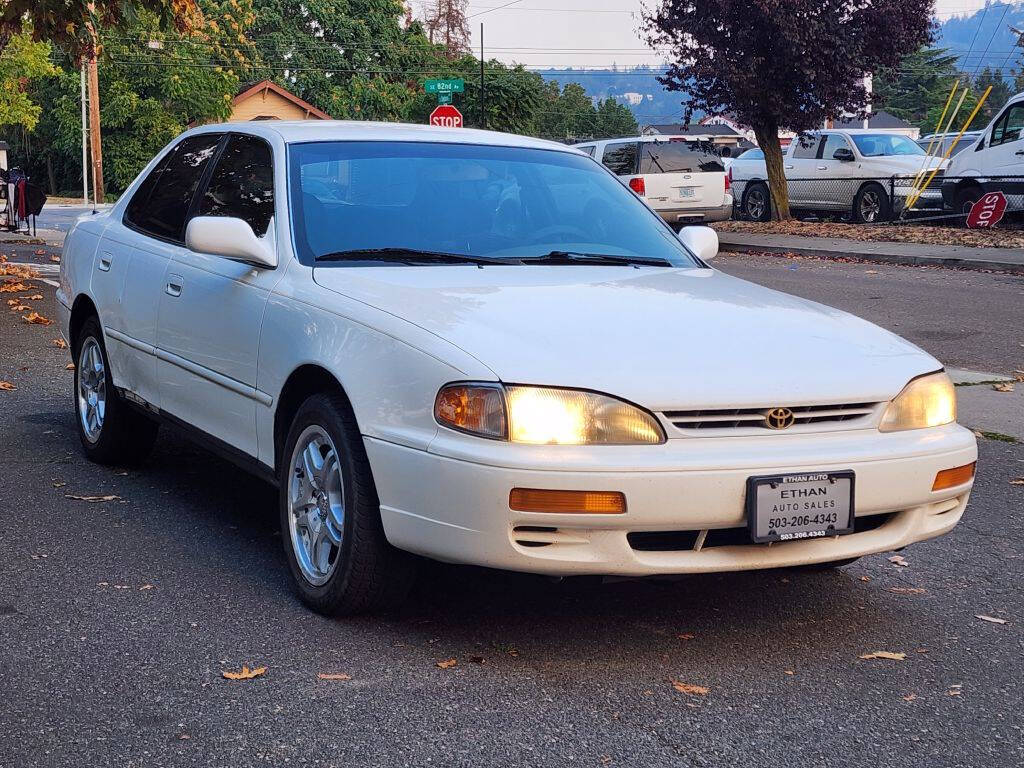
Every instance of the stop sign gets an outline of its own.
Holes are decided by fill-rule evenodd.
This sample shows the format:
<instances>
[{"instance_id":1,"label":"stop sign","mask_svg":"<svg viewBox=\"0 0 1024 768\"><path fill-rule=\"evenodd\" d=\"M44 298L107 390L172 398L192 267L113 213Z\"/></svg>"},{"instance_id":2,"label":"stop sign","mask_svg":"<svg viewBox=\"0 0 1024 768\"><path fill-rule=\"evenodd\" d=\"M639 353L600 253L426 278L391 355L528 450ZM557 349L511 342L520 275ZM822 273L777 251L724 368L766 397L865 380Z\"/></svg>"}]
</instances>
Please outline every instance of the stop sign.
<instances>
[{"instance_id":1,"label":"stop sign","mask_svg":"<svg viewBox=\"0 0 1024 768\"><path fill-rule=\"evenodd\" d=\"M452 105L438 105L430 115L429 122L430 125L442 127L463 127L463 117L460 111Z\"/></svg>"},{"instance_id":2,"label":"stop sign","mask_svg":"<svg viewBox=\"0 0 1024 768\"><path fill-rule=\"evenodd\" d=\"M996 191L985 194L973 204L967 218L967 227L972 228L980 228L991 227L998 223L1003 216L1007 206L1007 201L1002 192Z\"/></svg>"}]
</instances>

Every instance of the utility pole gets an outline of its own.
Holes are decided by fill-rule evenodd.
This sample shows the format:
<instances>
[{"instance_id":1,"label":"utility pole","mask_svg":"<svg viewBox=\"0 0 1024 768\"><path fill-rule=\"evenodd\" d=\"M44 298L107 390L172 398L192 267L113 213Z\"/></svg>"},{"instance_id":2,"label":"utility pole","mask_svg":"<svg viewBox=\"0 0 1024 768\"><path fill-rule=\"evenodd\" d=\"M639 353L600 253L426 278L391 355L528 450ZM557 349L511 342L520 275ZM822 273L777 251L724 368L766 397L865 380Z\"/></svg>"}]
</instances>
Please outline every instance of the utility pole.
<instances>
[{"instance_id":1,"label":"utility pole","mask_svg":"<svg viewBox=\"0 0 1024 768\"><path fill-rule=\"evenodd\" d=\"M92 157L93 185L93 199L94 205L104 203L104 184L103 177L98 78L95 37L95 32L93 36L94 43L87 60L89 116Z\"/></svg>"},{"instance_id":2,"label":"utility pole","mask_svg":"<svg viewBox=\"0 0 1024 768\"><path fill-rule=\"evenodd\" d=\"M88 136L87 108L86 103L86 67L84 59L81 63L80 70L81 110L82 134L82 153L83 193L84 205L88 205L89 201L88 182L89 178L87 146Z\"/></svg>"},{"instance_id":3,"label":"utility pole","mask_svg":"<svg viewBox=\"0 0 1024 768\"><path fill-rule=\"evenodd\" d=\"M482 129L487 129L486 121L485 100L486 102L485 79L484 50L484 26L482 22L480 24L480 94L479 121Z\"/></svg>"}]
</instances>

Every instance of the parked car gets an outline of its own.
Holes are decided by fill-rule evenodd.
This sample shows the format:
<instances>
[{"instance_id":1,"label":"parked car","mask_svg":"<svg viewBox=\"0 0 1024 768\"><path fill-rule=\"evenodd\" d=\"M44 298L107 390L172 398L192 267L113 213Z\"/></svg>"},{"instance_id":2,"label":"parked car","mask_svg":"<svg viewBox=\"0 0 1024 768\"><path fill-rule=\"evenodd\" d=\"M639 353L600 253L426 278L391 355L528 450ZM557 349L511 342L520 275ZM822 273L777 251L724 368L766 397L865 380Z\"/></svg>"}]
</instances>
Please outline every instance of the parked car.
<instances>
[{"instance_id":1,"label":"parked car","mask_svg":"<svg viewBox=\"0 0 1024 768\"><path fill-rule=\"evenodd\" d=\"M796 211L848 214L857 222L867 223L887 220L903 209L912 190L914 179L921 171L943 166L941 158L930 157L912 140L903 135L862 129L814 131L793 140L784 151L783 165L789 191L790 207ZM747 217L757 221L771 218L771 204L763 155L759 160L738 158L731 167L733 188ZM941 169L916 203L914 208L941 208Z\"/></svg>"},{"instance_id":2,"label":"parked car","mask_svg":"<svg viewBox=\"0 0 1024 768\"><path fill-rule=\"evenodd\" d=\"M726 220L732 217L733 200L723 158L715 151L710 142L691 137L644 136L579 143L576 148L599 160L621 178L667 222L675 227L695 223Z\"/></svg>"},{"instance_id":3,"label":"parked car","mask_svg":"<svg viewBox=\"0 0 1024 768\"><path fill-rule=\"evenodd\" d=\"M970 148L981 135L981 131L965 131L961 137L959 132L935 133L924 136L917 140L917 144L928 153L934 156L943 157L952 148L951 157L956 155Z\"/></svg>"},{"instance_id":4,"label":"parked car","mask_svg":"<svg viewBox=\"0 0 1024 768\"><path fill-rule=\"evenodd\" d=\"M58 293L60 320L75 362L72 408L85 456L100 463L139 461L153 445L160 422L176 423L214 451L278 485L282 544L299 597L317 612L344 613L373 609L400 599L414 578L415 555L547 575L610 574L637 576L819 564L834 565L947 533L960 521L970 493L977 452L974 434L955 423L955 390L939 362L911 343L852 315L731 277L708 266L719 241L709 227L689 227L676 234L607 170L568 146L500 133L391 124L269 121L204 126L184 133L156 157L110 210L78 221L65 240Z\"/></svg>"},{"instance_id":5,"label":"parked car","mask_svg":"<svg viewBox=\"0 0 1024 768\"><path fill-rule=\"evenodd\" d=\"M987 192L1000 191L1007 196L1007 211L1017 211L1024 207L1024 100L1024 92L1011 98L980 134L974 144L951 159L941 189L946 209L967 214L973 204Z\"/></svg>"}]
</instances>

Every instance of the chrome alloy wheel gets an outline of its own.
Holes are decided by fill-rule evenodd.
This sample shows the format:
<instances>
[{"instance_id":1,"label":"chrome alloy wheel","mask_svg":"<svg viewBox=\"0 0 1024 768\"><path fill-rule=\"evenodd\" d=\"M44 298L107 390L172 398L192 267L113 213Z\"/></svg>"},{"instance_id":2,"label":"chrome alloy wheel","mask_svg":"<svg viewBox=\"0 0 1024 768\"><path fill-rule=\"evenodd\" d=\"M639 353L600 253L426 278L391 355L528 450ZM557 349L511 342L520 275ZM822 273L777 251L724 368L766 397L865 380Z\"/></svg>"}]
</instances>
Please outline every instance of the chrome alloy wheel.
<instances>
[{"instance_id":1,"label":"chrome alloy wheel","mask_svg":"<svg viewBox=\"0 0 1024 768\"><path fill-rule=\"evenodd\" d=\"M864 221L870 223L876 221L881 211L881 201L877 191L869 189L862 194L860 199L859 208L860 218Z\"/></svg>"},{"instance_id":2,"label":"chrome alloy wheel","mask_svg":"<svg viewBox=\"0 0 1024 768\"><path fill-rule=\"evenodd\" d=\"M104 420L106 408L106 380L103 353L95 337L89 336L82 345L77 363L78 386L77 391L78 412L83 431L88 441L93 444L99 440Z\"/></svg>"},{"instance_id":3,"label":"chrome alloy wheel","mask_svg":"<svg viewBox=\"0 0 1024 768\"><path fill-rule=\"evenodd\" d=\"M291 457L291 473L288 491L288 525L292 548L303 577L314 586L321 586L329 580L339 563L344 532L345 504L343 481L338 453L332 440L325 430L317 425L311 425L300 434Z\"/></svg>"}]
</instances>

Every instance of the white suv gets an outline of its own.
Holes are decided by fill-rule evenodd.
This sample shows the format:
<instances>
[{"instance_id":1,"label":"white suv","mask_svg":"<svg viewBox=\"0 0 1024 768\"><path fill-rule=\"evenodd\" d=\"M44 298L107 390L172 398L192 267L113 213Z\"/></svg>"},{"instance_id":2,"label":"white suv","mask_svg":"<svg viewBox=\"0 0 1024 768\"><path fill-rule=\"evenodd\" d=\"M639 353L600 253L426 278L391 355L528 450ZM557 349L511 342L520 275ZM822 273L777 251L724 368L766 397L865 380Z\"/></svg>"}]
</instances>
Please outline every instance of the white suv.
<instances>
[{"instance_id":1,"label":"white suv","mask_svg":"<svg viewBox=\"0 0 1024 768\"><path fill-rule=\"evenodd\" d=\"M642 136L581 143L575 146L601 162L619 176L667 222L675 227L693 223L727 220L732 216L733 200L724 161L707 142L695 137Z\"/></svg>"}]
</instances>

